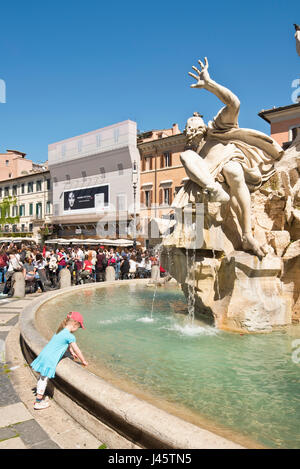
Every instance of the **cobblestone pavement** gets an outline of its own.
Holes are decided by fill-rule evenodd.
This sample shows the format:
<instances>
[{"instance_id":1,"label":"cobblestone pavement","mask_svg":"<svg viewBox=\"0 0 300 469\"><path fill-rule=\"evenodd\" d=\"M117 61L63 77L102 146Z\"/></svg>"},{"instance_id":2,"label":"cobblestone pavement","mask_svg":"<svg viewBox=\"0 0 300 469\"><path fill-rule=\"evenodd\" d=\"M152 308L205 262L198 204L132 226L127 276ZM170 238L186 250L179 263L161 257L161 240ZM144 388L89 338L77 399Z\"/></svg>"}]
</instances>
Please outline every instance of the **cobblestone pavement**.
<instances>
[{"instance_id":1,"label":"cobblestone pavement","mask_svg":"<svg viewBox=\"0 0 300 469\"><path fill-rule=\"evenodd\" d=\"M18 321L20 312L33 298L41 295L37 293L32 295L26 295L25 299L6 298L0 299L0 449L97 449L102 443L78 424L51 399L51 406L47 409L36 412L33 408L34 398L35 379L23 357L19 342L19 334ZM8 360L5 350L8 346L10 351Z\"/></svg>"}]
</instances>

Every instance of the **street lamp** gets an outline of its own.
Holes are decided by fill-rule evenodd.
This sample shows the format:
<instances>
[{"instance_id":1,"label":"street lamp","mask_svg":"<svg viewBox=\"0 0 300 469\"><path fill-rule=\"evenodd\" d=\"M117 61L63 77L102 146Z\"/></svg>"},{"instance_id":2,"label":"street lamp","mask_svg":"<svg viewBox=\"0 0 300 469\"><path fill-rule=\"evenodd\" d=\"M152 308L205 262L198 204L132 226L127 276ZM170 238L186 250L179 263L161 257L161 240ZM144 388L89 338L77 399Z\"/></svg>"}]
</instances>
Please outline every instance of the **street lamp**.
<instances>
[{"instance_id":1,"label":"street lamp","mask_svg":"<svg viewBox=\"0 0 300 469\"><path fill-rule=\"evenodd\" d=\"M136 225L136 194L138 182L138 174L136 161L135 159L133 163L132 180L133 186L134 206L134 218L133 237L133 247L135 251L137 245L136 238L136 232L137 234Z\"/></svg>"}]
</instances>

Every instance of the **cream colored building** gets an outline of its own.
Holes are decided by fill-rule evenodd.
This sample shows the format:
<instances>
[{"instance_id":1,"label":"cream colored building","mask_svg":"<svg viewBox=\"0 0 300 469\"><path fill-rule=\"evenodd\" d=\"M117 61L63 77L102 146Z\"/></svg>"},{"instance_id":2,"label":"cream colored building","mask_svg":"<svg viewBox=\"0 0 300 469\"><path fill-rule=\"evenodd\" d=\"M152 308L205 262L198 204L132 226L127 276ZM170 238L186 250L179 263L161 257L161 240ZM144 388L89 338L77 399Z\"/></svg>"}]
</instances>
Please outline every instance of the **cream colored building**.
<instances>
[{"instance_id":1,"label":"cream colored building","mask_svg":"<svg viewBox=\"0 0 300 469\"><path fill-rule=\"evenodd\" d=\"M47 225L51 225L52 207L52 186L49 170L42 170L30 174L0 181L0 204L9 197L13 203L11 203L8 211L1 219L1 236L12 236L12 233L17 233L21 236L26 235L34 237L38 242L41 238L39 231ZM19 216L19 220L12 223L9 218Z\"/></svg>"}]
</instances>

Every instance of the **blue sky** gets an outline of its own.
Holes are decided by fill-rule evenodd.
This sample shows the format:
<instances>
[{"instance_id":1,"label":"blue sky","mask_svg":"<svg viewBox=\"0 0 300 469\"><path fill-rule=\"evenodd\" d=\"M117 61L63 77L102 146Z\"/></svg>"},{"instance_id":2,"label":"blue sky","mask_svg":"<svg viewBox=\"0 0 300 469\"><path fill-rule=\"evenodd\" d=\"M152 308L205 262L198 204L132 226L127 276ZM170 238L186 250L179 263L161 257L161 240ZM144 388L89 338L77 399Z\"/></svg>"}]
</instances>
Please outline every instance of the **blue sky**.
<instances>
[{"instance_id":1,"label":"blue sky","mask_svg":"<svg viewBox=\"0 0 300 469\"><path fill-rule=\"evenodd\" d=\"M6 82L6 104L0 103L0 153L13 148L24 152L35 161L47 160L48 144L127 119L136 120L140 131L171 127L176 121L182 131L188 117L195 111L201 112L206 122L214 116L220 107L218 99L206 91L191 89L190 84L194 81L187 75L199 58L208 57L211 77L235 92L241 101L240 126L253 128L269 133L269 125L256 115L262 109L291 104L292 81L300 77L300 57L296 54L293 23L300 23L300 1L267 0L244 2L231 0L204 2L200 0L194 2L170 1L120 1L108 2L89 0L16 1L2 3L0 18L0 78Z\"/></svg>"}]
</instances>

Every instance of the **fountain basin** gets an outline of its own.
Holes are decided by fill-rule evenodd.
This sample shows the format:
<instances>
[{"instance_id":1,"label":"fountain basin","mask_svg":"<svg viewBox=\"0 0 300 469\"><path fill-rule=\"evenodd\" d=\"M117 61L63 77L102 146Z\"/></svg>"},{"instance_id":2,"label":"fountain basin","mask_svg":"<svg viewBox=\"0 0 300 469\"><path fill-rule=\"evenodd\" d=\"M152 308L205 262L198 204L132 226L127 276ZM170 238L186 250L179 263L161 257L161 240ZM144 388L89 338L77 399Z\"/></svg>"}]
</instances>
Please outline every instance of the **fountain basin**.
<instances>
[{"instance_id":1,"label":"fountain basin","mask_svg":"<svg viewBox=\"0 0 300 469\"><path fill-rule=\"evenodd\" d=\"M54 384L59 392L54 392L54 398L66 406L69 413L83 425L111 448L130 448L134 447L149 448L241 448L242 446L218 435L185 421L158 408L143 400L112 385L69 359L64 359L58 364ZM36 355L38 355L47 342L46 338L40 333L36 326L36 315L46 303L55 298L64 298L69 293L80 296L86 291L114 287L118 284L133 284L132 280L119 282L106 282L102 285L83 285L45 294L42 298L35 300L23 310L20 320L21 340L23 352L29 364ZM66 401L65 396L69 397L75 406ZM142 280L134 282L141 284L146 282Z\"/></svg>"},{"instance_id":2,"label":"fountain basin","mask_svg":"<svg viewBox=\"0 0 300 469\"><path fill-rule=\"evenodd\" d=\"M197 442L186 435L187 428L196 433L204 428L228 441L234 441L245 447L299 447L298 420L300 404L297 394L299 382L299 364L292 362L293 341L300 333L298 326L271 334L242 335L225 332L196 320L193 325L186 322L186 305L180 289L158 287L151 318L153 289L146 288L144 281L130 281L73 288L52 296L33 312L28 311L30 326L38 324L45 337L49 338L65 314L71 309L83 312L87 328L76 333L78 342L90 362L89 371L68 360L63 360L57 368L58 376L56 384L92 414L126 436L133 444L139 444L144 447L203 447L202 436ZM93 393L87 397L81 394L91 380L95 381ZM130 412L138 408L138 423L128 430L126 426L134 421L134 416ZM171 443L169 425L178 429L178 438ZM121 393L114 402L113 413L107 408L115 392ZM73 369L83 373L74 387ZM152 430L155 426L160 439L153 438ZM66 380L61 374L73 367ZM96 392L100 402L96 405L93 401ZM142 407L150 409L143 418ZM110 387L102 392L102 385ZM157 416L156 412L163 416L161 421ZM130 409L122 406L128 402ZM162 437L163 427L167 434ZM168 422L165 428L162 422Z\"/></svg>"}]
</instances>

